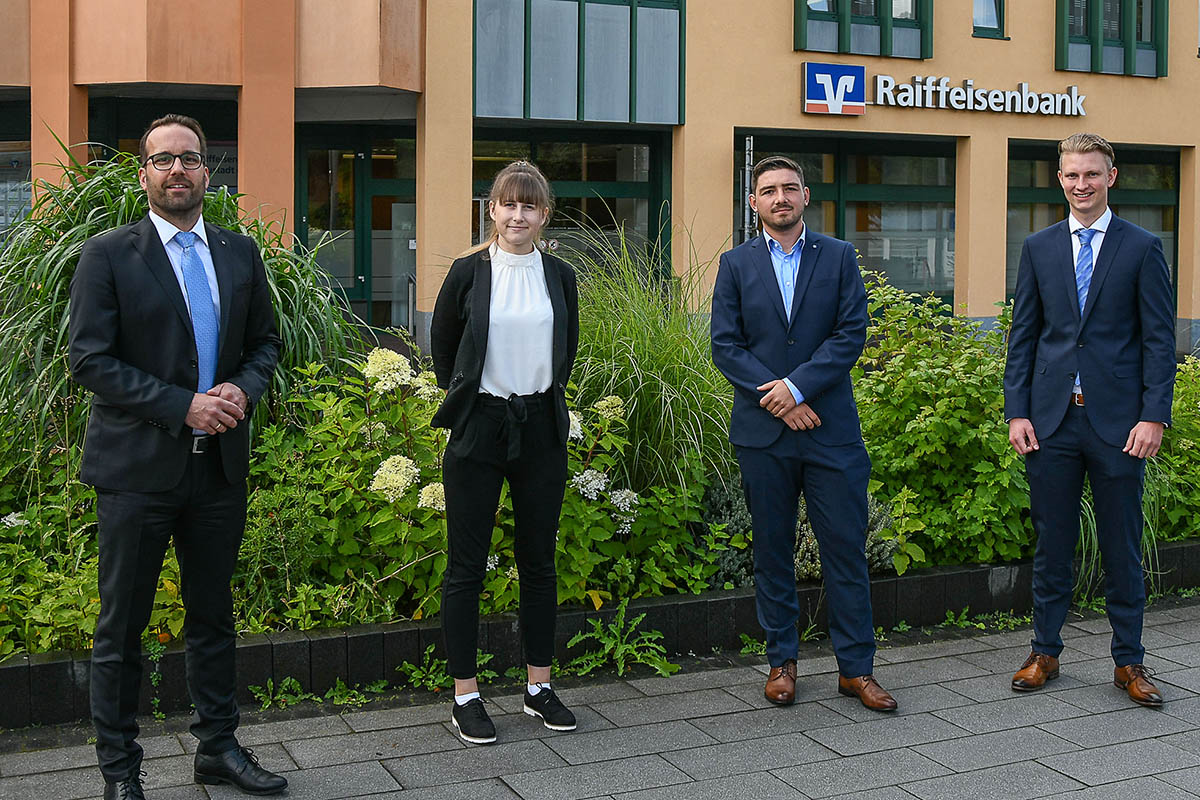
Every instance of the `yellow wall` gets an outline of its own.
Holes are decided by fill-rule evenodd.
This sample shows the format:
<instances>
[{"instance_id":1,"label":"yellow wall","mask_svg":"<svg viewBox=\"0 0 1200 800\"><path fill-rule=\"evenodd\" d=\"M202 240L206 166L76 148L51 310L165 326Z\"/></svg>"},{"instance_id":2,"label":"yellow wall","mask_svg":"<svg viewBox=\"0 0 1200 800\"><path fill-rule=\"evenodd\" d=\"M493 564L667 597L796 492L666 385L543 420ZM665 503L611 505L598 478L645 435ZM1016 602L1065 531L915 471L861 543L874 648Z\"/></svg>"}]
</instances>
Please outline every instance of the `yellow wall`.
<instances>
[{"instance_id":1,"label":"yellow wall","mask_svg":"<svg viewBox=\"0 0 1200 800\"><path fill-rule=\"evenodd\" d=\"M750 128L805 132L932 136L955 139L957 156L955 310L980 317L995 316L994 302L1004 299L1007 145L1010 140L1056 141L1080 130L1092 130L1119 144L1193 146L1200 126L1200 108L1192 101L1200 74L1197 47L1197 3L1171 3L1169 78L1151 79L1054 70L1054 2L1008 4L1007 41L972 37L972 3L935 2L934 58L925 61L792 50L793 3L758 3L753 14L732 14L725 0L688 0L685 127L676 130L673 157L673 223L688 228L697 244L697 253L673 246L675 272L688 270L694 258L704 263L715 256L732 232L735 129ZM805 60L866 65L869 102L874 98L874 75L882 73L908 83L914 75L949 77L953 86L970 77L978 88L1015 89L1021 81L1037 92L1060 91L1073 84L1086 96L1084 118L869 106L862 117L802 114L802 65ZM1180 231L1179 274L1197 271L1195 186L1188 201L1181 197L1181 227L1189 230L1186 249ZM1179 314L1200 317L1195 298ZM1185 214L1185 202L1191 202L1192 215Z\"/></svg>"},{"instance_id":2,"label":"yellow wall","mask_svg":"<svg viewBox=\"0 0 1200 800\"><path fill-rule=\"evenodd\" d=\"M383 86L411 91L422 91L421 1L413 0L297 0L298 49L296 87Z\"/></svg>"}]
</instances>

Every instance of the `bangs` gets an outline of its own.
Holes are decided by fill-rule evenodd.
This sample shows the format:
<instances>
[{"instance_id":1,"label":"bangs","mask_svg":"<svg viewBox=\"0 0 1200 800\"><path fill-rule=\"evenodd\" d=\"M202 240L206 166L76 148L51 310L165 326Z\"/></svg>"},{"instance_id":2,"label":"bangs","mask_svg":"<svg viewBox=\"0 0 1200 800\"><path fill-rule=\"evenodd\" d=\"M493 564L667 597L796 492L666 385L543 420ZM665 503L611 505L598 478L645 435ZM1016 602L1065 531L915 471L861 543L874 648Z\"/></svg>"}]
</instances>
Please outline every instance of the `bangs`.
<instances>
[{"instance_id":1,"label":"bangs","mask_svg":"<svg viewBox=\"0 0 1200 800\"><path fill-rule=\"evenodd\" d=\"M550 199L545 184L536 173L526 170L510 169L497 176L490 193L490 199L498 203L514 201L519 203L535 205L540 208L550 208Z\"/></svg>"}]
</instances>

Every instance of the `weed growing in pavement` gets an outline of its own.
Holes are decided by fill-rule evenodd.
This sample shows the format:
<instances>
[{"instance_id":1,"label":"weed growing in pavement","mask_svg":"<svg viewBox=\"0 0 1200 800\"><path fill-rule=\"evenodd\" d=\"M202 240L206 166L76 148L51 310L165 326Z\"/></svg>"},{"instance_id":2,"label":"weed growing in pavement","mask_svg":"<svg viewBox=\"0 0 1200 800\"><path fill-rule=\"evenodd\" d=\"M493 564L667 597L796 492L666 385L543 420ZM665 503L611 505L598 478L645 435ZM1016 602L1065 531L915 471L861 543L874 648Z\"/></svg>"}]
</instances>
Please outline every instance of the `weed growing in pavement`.
<instances>
[{"instance_id":1,"label":"weed growing in pavement","mask_svg":"<svg viewBox=\"0 0 1200 800\"><path fill-rule=\"evenodd\" d=\"M430 644L424 651L421 664L416 665L406 661L397 666L396 670L404 676L408 684L414 688L435 692L453 687L453 680L446 671L447 660L438 658L433 655L434 645Z\"/></svg>"},{"instance_id":2,"label":"weed growing in pavement","mask_svg":"<svg viewBox=\"0 0 1200 800\"><path fill-rule=\"evenodd\" d=\"M357 685L349 688L339 676L333 687L325 694L324 699L337 706L350 706L356 708L360 707L369 701L368 694L382 694L388 688L388 682L383 679L369 683L360 689Z\"/></svg>"},{"instance_id":3,"label":"weed growing in pavement","mask_svg":"<svg viewBox=\"0 0 1200 800\"><path fill-rule=\"evenodd\" d=\"M628 599L624 599L618 607L613 621L606 625L596 619L588 620L593 630L577 633L568 643L568 650L585 642L592 642L600 648L588 651L569 662L568 669L582 676L611 663L615 666L619 676L623 676L633 663L640 663L652 667L659 675L668 676L679 670L680 666L667 660L665 648L659 640L664 636L660 631L636 631L645 616L645 612L626 622Z\"/></svg>"},{"instance_id":4,"label":"weed growing in pavement","mask_svg":"<svg viewBox=\"0 0 1200 800\"><path fill-rule=\"evenodd\" d=\"M760 656L765 655L766 650L766 646L765 642L761 642L746 634L739 634L743 646L739 652L743 655L751 655Z\"/></svg>"},{"instance_id":5,"label":"weed growing in pavement","mask_svg":"<svg viewBox=\"0 0 1200 800\"><path fill-rule=\"evenodd\" d=\"M277 689L272 678L268 678L265 686L253 685L248 687L255 700L261 704L261 710L266 710L272 708L284 709L298 704L306 700L322 704L322 698L304 690L298 680L290 676L282 678Z\"/></svg>"}]
</instances>

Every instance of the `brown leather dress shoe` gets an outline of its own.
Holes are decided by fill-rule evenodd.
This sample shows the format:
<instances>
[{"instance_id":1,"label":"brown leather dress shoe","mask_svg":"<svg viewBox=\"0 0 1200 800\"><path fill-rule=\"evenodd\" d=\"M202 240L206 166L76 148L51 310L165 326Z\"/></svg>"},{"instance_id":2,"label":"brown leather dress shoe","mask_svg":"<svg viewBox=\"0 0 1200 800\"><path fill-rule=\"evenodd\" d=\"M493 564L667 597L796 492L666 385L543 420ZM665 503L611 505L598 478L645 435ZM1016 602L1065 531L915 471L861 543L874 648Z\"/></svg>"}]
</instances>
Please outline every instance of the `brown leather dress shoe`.
<instances>
[{"instance_id":1,"label":"brown leather dress shoe","mask_svg":"<svg viewBox=\"0 0 1200 800\"><path fill-rule=\"evenodd\" d=\"M795 685L797 670L797 665L795 659L789 659L780 666L771 668L766 684L764 693L767 700L776 705L790 705L794 703L795 697Z\"/></svg>"},{"instance_id":2,"label":"brown leather dress shoe","mask_svg":"<svg viewBox=\"0 0 1200 800\"><path fill-rule=\"evenodd\" d=\"M1149 680L1153 673L1140 663L1114 668L1114 683L1118 688L1125 689L1133 702L1146 707L1161 707L1164 701L1156 686Z\"/></svg>"},{"instance_id":3,"label":"brown leather dress shoe","mask_svg":"<svg viewBox=\"0 0 1200 800\"><path fill-rule=\"evenodd\" d=\"M1028 692L1040 689L1047 681L1055 679L1059 676L1059 658L1031 651L1029 656L1021 667L1014 675L1012 681L1012 689L1016 691Z\"/></svg>"},{"instance_id":4,"label":"brown leather dress shoe","mask_svg":"<svg viewBox=\"0 0 1200 800\"><path fill-rule=\"evenodd\" d=\"M839 675L838 684L838 692L843 695L858 697L865 707L872 710L884 712L895 711L898 706L896 701L887 691L883 689L872 675L866 675L853 678L849 678Z\"/></svg>"}]
</instances>

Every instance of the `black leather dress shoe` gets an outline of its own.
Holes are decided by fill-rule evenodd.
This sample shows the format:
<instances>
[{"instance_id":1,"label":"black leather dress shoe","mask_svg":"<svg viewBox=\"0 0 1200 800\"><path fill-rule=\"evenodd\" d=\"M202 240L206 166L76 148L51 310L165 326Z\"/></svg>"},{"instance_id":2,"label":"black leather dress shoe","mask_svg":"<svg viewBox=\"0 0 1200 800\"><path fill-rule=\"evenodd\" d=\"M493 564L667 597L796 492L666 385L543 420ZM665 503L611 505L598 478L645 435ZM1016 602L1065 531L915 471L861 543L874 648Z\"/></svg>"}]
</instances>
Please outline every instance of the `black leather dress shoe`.
<instances>
[{"instance_id":1,"label":"black leather dress shoe","mask_svg":"<svg viewBox=\"0 0 1200 800\"><path fill-rule=\"evenodd\" d=\"M194 778L197 783L208 784L229 784L248 794L259 795L277 794L287 788L287 779L262 768L251 750L240 746L216 755L196 753L194 765Z\"/></svg>"},{"instance_id":2,"label":"black leather dress shoe","mask_svg":"<svg viewBox=\"0 0 1200 800\"><path fill-rule=\"evenodd\" d=\"M141 782L141 772L136 772L126 780L106 783L103 796L103 800L144 800L145 797Z\"/></svg>"}]
</instances>

